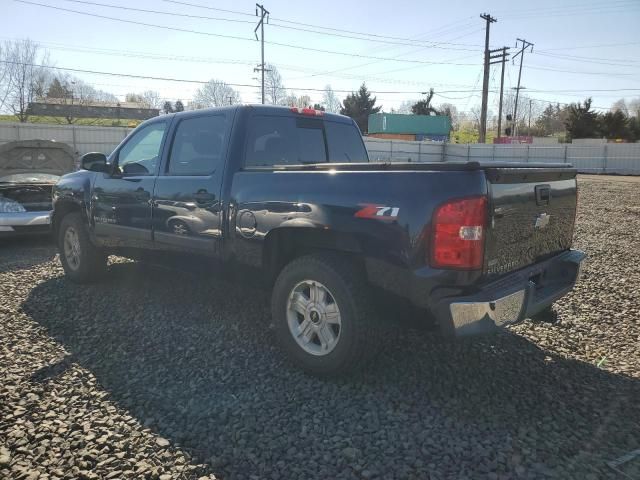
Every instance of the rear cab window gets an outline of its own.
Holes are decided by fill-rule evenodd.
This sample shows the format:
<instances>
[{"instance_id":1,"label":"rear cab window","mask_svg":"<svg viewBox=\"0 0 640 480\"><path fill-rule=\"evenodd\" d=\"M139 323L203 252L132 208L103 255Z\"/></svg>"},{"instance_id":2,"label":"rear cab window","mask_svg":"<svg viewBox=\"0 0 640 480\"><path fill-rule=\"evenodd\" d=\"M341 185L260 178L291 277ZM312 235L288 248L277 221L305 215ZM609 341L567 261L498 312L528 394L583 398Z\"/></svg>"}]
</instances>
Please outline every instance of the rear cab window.
<instances>
[{"instance_id":1,"label":"rear cab window","mask_svg":"<svg viewBox=\"0 0 640 480\"><path fill-rule=\"evenodd\" d=\"M221 113L217 114L209 114L185 118L180 120L176 128L170 151L167 175L204 176L211 174L221 167L224 159L224 149L229 131L229 120L226 114Z\"/></svg>"},{"instance_id":2,"label":"rear cab window","mask_svg":"<svg viewBox=\"0 0 640 480\"><path fill-rule=\"evenodd\" d=\"M368 159L360 133L353 124L332 121L320 118L312 118L300 116L254 115L249 121L244 165L248 167L282 165L293 165L335 162L367 162Z\"/></svg>"}]
</instances>

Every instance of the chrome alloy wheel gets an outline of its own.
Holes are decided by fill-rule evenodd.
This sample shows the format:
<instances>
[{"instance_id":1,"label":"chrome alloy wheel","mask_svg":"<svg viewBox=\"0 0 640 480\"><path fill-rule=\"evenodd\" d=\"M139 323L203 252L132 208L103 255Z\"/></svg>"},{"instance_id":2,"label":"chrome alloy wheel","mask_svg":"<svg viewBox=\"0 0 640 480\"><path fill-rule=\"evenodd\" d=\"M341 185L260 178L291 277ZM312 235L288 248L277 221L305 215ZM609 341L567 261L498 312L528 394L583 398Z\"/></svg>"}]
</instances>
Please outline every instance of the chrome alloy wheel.
<instances>
[{"instance_id":1,"label":"chrome alloy wheel","mask_svg":"<svg viewBox=\"0 0 640 480\"><path fill-rule=\"evenodd\" d=\"M80 240L77 232L74 227L69 226L65 231L63 243L65 258L69 267L73 270L77 270L79 268L81 259L81 253Z\"/></svg>"},{"instance_id":2,"label":"chrome alloy wheel","mask_svg":"<svg viewBox=\"0 0 640 480\"><path fill-rule=\"evenodd\" d=\"M304 280L296 285L290 293L287 305L287 319L290 332L300 347L306 352L313 355L321 356L329 354L335 348L338 343L341 331L341 318L340 311L334 297L328 289L321 283L313 280Z\"/></svg>"}]
</instances>

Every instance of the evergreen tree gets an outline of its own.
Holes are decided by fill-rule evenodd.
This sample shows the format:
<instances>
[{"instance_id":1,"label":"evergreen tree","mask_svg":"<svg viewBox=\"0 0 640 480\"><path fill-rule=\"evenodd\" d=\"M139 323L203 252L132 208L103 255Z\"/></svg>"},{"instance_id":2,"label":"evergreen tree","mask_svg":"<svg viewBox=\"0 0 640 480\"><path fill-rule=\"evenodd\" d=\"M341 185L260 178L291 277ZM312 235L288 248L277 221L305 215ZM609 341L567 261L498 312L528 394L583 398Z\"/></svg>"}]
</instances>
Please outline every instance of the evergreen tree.
<instances>
[{"instance_id":1,"label":"evergreen tree","mask_svg":"<svg viewBox=\"0 0 640 480\"><path fill-rule=\"evenodd\" d=\"M341 115L346 115L354 119L362 132L366 133L368 129L368 118L370 114L378 113L382 107L375 107L376 97L371 98L371 94L366 87L365 83L363 83L358 91L347 96L343 102L343 106L340 111Z\"/></svg>"},{"instance_id":2,"label":"evergreen tree","mask_svg":"<svg viewBox=\"0 0 640 480\"><path fill-rule=\"evenodd\" d=\"M173 112L174 110L172 103L169 101L165 101L162 108L165 114L168 114Z\"/></svg>"},{"instance_id":3,"label":"evergreen tree","mask_svg":"<svg viewBox=\"0 0 640 480\"><path fill-rule=\"evenodd\" d=\"M602 135L609 139L619 139L628 138L629 132L629 125L628 119L624 113L620 110L617 110L613 112L608 112L600 118L600 131Z\"/></svg>"},{"instance_id":4,"label":"evergreen tree","mask_svg":"<svg viewBox=\"0 0 640 480\"><path fill-rule=\"evenodd\" d=\"M565 124L567 132L567 139L584 138L593 138L598 136L599 125L597 113L591 110L592 99L589 98L584 101L584 106L580 103L570 105L568 109L568 115Z\"/></svg>"},{"instance_id":5,"label":"evergreen tree","mask_svg":"<svg viewBox=\"0 0 640 480\"><path fill-rule=\"evenodd\" d=\"M180 112L184 111L184 106L181 100L177 100L174 105L174 111L176 112Z\"/></svg>"},{"instance_id":6,"label":"evergreen tree","mask_svg":"<svg viewBox=\"0 0 640 480\"><path fill-rule=\"evenodd\" d=\"M437 110L431 106L431 102L433 98L435 89L431 88L428 94L426 99L421 100L415 103L411 108L412 113L418 115L438 115Z\"/></svg>"}]
</instances>

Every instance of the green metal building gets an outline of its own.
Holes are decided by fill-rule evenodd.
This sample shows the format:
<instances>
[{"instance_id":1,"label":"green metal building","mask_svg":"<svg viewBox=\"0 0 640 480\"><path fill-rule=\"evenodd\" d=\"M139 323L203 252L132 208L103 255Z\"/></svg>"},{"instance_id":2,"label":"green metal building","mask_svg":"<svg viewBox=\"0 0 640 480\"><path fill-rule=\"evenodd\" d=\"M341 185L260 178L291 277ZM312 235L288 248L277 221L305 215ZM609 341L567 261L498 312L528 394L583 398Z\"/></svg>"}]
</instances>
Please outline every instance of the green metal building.
<instances>
[{"instance_id":1,"label":"green metal building","mask_svg":"<svg viewBox=\"0 0 640 480\"><path fill-rule=\"evenodd\" d=\"M374 137L383 138L413 140L421 140L448 141L451 128L451 122L449 117L440 115L436 116L403 114L378 113L369 115L368 120L368 135Z\"/></svg>"}]
</instances>

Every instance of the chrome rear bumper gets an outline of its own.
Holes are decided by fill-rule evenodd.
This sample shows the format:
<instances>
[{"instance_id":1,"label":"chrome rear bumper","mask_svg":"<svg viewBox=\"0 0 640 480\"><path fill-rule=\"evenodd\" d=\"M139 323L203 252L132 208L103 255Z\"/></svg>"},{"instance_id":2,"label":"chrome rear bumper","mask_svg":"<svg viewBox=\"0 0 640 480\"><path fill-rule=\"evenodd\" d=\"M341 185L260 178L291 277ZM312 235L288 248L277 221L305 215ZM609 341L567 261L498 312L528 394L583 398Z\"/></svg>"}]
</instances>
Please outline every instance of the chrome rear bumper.
<instances>
[{"instance_id":1,"label":"chrome rear bumper","mask_svg":"<svg viewBox=\"0 0 640 480\"><path fill-rule=\"evenodd\" d=\"M572 290L579 276L582 262L587 257L582 251L571 250L545 261L513 273L485 286L478 292L469 296L448 298L441 301L439 307L439 317L445 330L456 335L464 335L488 332L496 327L520 321L538 313Z\"/></svg>"}]
</instances>

